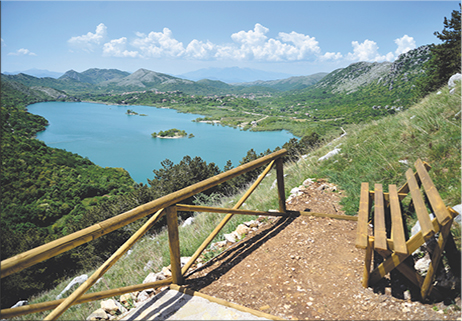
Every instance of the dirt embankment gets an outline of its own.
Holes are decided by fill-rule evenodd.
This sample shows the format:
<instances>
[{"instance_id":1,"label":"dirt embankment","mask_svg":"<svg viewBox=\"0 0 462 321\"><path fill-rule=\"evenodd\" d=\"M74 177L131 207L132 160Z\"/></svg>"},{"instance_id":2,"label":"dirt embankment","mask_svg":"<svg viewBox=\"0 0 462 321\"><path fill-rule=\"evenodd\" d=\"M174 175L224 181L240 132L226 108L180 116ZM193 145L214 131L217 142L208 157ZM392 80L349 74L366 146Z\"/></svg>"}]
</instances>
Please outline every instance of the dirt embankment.
<instances>
[{"instance_id":1,"label":"dirt embankment","mask_svg":"<svg viewBox=\"0 0 462 321\"><path fill-rule=\"evenodd\" d=\"M416 289L397 272L382 280L376 288L363 288L361 284L363 269L364 250L355 248L356 222L304 216L296 218L283 218L271 221L263 228L250 235L195 272L186 281L189 288L197 291L286 319L389 320L460 320L460 296L440 302L424 304L416 300ZM314 212L333 214L343 214L339 202L342 195L333 185L319 180L297 194L299 195L289 200L287 205L288 209L297 211L310 210ZM404 299L404 292L410 288L411 298Z\"/></svg>"}]
</instances>

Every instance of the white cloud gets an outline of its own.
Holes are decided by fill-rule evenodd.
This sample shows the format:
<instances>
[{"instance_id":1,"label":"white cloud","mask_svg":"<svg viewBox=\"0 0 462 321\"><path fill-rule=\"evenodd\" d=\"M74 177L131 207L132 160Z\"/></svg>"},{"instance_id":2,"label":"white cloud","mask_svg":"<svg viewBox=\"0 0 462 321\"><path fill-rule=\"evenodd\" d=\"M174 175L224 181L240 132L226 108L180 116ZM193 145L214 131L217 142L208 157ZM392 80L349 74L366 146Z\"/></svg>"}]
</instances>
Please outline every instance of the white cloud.
<instances>
[{"instance_id":1,"label":"white cloud","mask_svg":"<svg viewBox=\"0 0 462 321\"><path fill-rule=\"evenodd\" d=\"M86 34L81 36L71 37L68 41L69 44L75 47L80 48L87 51L93 51L95 45L98 45L102 43L106 37L107 33L107 27L101 22L96 28L95 33L89 32Z\"/></svg>"},{"instance_id":2,"label":"white cloud","mask_svg":"<svg viewBox=\"0 0 462 321\"><path fill-rule=\"evenodd\" d=\"M192 58L199 59L207 59L212 58L214 54L216 51L216 45L215 45L209 41L205 43L201 41L195 39L189 43L185 50L185 55Z\"/></svg>"},{"instance_id":3,"label":"white cloud","mask_svg":"<svg viewBox=\"0 0 462 321\"><path fill-rule=\"evenodd\" d=\"M397 50L395 52L396 56L400 55L400 54L408 52L408 51L416 48L416 44L414 38L407 35L405 35L401 38L395 39L395 41L394 41L398 46Z\"/></svg>"},{"instance_id":4,"label":"white cloud","mask_svg":"<svg viewBox=\"0 0 462 321\"><path fill-rule=\"evenodd\" d=\"M378 51L379 47L378 47L376 42L367 39L361 44L357 41L352 41L353 53L348 53L347 58L348 60L359 61L377 62L378 61L393 61L395 58L392 52L385 55L380 55Z\"/></svg>"},{"instance_id":5,"label":"white cloud","mask_svg":"<svg viewBox=\"0 0 462 321\"><path fill-rule=\"evenodd\" d=\"M139 37L133 41L132 45L140 51L142 56L147 57L152 57L156 58L165 57L178 57L184 54L185 50L182 43L173 38L173 35L170 29L164 28L162 32L150 32L148 35L138 32L135 34Z\"/></svg>"},{"instance_id":6,"label":"white cloud","mask_svg":"<svg viewBox=\"0 0 462 321\"><path fill-rule=\"evenodd\" d=\"M3 38L1 38L1 47L6 47L6 46L5 42Z\"/></svg>"},{"instance_id":7,"label":"white cloud","mask_svg":"<svg viewBox=\"0 0 462 321\"><path fill-rule=\"evenodd\" d=\"M109 42L104 44L103 49L103 56L125 57L130 57L134 58L138 56L139 55L137 51L130 51L126 50L127 39L126 37L122 37L122 38L112 40Z\"/></svg>"},{"instance_id":8,"label":"white cloud","mask_svg":"<svg viewBox=\"0 0 462 321\"><path fill-rule=\"evenodd\" d=\"M326 52L325 54L319 57L319 58L321 61L332 60L338 60L344 57L343 56L340 52L335 53L331 52Z\"/></svg>"},{"instance_id":9,"label":"white cloud","mask_svg":"<svg viewBox=\"0 0 462 321\"><path fill-rule=\"evenodd\" d=\"M32 52L27 49L23 48L20 49L15 52L11 52L7 54L10 55L20 56L26 55L33 56L37 56L36 54Z\"/></svg>"}]
</instances>

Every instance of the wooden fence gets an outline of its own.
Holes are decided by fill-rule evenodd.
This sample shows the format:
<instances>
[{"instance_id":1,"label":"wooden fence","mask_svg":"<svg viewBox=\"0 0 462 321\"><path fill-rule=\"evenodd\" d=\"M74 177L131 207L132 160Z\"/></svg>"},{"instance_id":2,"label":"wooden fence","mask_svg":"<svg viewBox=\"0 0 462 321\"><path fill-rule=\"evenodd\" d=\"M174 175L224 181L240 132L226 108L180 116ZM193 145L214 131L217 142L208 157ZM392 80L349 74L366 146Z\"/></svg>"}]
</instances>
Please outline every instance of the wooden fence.
<instances>
[{"instance_id":1,"label":"wooden fence","mask_svg":"<svg viewBox=\"0 0 462 321\"><path fill-rule=\"evenodd\" d=\"M180 285L184 282L184 276L200 255L234 214L279 216L295 214L287 213L285 205L284 179L282 157L288 153L283 149L230 170L135 208L131 210L61 238L2 261L0 268L0 274L2 278L12 274L81 245L154 213L151 218L82 284L68 298L1 310L0 319L45 311L54 309L44 320L55 320L67 310L72 305L98 300L145 289L162 287L173 283ZM119 288L95 293L85 294L96 281L100 278L164 215L166 215L170 250L172 277L165 280ZM195 252L188 263L182 269L180 263L180 255L177 210L186 211L228 213L220 223ZM263 172L232 209L201 206L182 205L178 203L192 196L240 175L260 167L269 163ZM276 169L279 212L271 212L244 210L239 209L246 200L257 187L274 165ZM297 212L298 215L303 214L312 215L316 213Z\"/></svg>"}]
</instances>

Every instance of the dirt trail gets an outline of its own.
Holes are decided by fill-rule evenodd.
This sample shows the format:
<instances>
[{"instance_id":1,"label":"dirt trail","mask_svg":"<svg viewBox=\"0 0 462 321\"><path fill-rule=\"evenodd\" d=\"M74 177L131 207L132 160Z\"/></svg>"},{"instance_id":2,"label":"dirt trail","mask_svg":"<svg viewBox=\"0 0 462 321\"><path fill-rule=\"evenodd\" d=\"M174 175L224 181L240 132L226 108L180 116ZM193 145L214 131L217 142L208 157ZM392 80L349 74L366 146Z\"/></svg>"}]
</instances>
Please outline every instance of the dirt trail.
<instances>
[{"instance_id":1,"label":"dirt trail","mask_svg":"<svg viewBox=\"0 0 462 321\"><path fill-rule=\"evenodd\" d=\"M188 278L186 285L191 289L254 309L263 311L285 319L390 320L460 320L460 310L454 305L447 305L443 302L431 304L424 304L414 300L403 300L403 293L410 285L398 275L393 275L392 279L382 280L380 285L375 289L362 287L361 282L363 267L364 250L355 248L356 222L312 217L276 219L235 245L201 268ZM309 210L316 212L334 214L343 214L339 203L342 193L332 191L332 186L322 181L314 183L298 196L289 200L287 206L289 210ZM383 294L385 286L392 288L392 294ZM455 299L456 306L460 306L460 296Z\"/></svg>"}]
</instances>

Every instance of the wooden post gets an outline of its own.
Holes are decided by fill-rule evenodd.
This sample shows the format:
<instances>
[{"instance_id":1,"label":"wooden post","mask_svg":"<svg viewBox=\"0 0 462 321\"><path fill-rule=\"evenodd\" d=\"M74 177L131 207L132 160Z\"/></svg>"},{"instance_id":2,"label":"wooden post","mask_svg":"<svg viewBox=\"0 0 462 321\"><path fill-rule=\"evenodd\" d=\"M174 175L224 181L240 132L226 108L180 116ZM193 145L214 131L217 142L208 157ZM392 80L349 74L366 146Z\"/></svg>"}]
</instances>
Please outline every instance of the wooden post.
<instances>
[{"instance_id":1,"label":"wooden post","mask_svg":"<svg viewBox=\"0 0 462 321\"><path fill-rule=\"evenodd\" d=\"M226 224L233 216L234 214L229 213L225 217L200 246L193 255L189 261L181 270L184 276L188 270L206 248ZM233 209L239 209L251 194L255 190L271 169L275 161L273 160L261 174L258 178L241 198L233 207Z\"/></svg>"},{"instance_id":2,"label":"wooden post","mask_svg":"<svg viewBox=\"0 0 462 321\"><path fill-rule=\"evenodd\" d=\"M369 284L370 268L372 260L372 256L374 247L374 239L371 237L367 237L367 246L365 252L365 257L364 268L362 284L364 288L367 288Z\"/></svg>"},{"instance_id":3,"label":"wooden post","mask_svg":"<svg viewBox=\"0 0 462 321\"><path fill-rule=\"evenodd\" d=\"M440 234L438 238L437 246L435 248L433 252L431 262L428 269L427 274L422 285L421 292L422 299L425 300L427 296L431 291L432 287L433 278L436 272L442 256L448 237L450 233L450 228L452 224L452 219L451 217L449 223L441 227Z\"/></svg>"},{"instance_id":4,"label":"wooden post","mask_svg":"<svg viewBox=\"0 0 462 321\"><path fill-rule=\"evenodd\" d=\"M184 282L181 270L179 239L178 223L177 210L175 206L170 207L166 208L166 215L168 227L168 231L170 254L170 259L173 283L180 285L184 283Z\"/></svg>"},{"instance_id":5,"label":"wooden post","mask_svg":"<svg viewBox=\"0 0 462 321\"><path fill-rule=\"evenodd\" d=\"M276 161L277 181L278 190L279 202L279 211L285 213L286 211L285 196L284 182L283 165L282 158L278 158Z\"/></svg>"}]
</instances>

